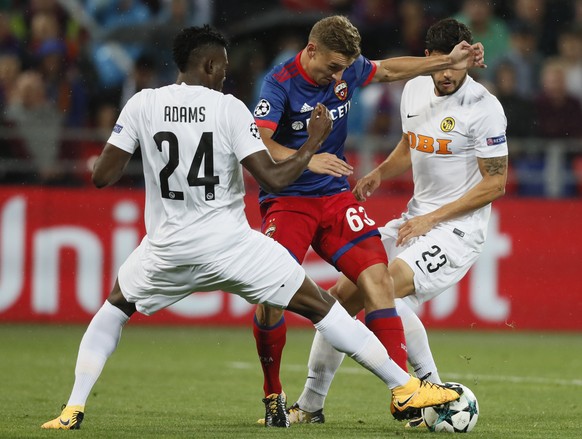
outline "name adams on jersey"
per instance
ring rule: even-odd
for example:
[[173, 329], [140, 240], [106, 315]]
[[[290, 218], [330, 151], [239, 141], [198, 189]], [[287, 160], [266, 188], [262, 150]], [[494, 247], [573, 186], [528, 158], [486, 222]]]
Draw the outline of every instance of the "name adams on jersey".
[[186, 123], [199, 122], [204, 122], [206, 119], [206, 109], [204, 106], [198, 107], [192, 107], [164, 106], [164, 122], [182, 122]]

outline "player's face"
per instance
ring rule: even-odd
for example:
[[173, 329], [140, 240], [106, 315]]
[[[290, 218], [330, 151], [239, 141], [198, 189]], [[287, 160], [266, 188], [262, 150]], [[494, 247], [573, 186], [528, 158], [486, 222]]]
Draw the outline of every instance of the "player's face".
[[324, 86], [334, 83], [340, 80], [346, 68], [350, 66], [355, 60], [349, 58], [339, 53], [327, 50], [321, 46], [318, 46], [310, 42], [307, 48], [309, 59], [308, 64], [304, 67], [310, 78], [319, 85]]
[[[468, 69], [458, 70], [447, 69], [431, 74], [435, 87], [435, 92], [437, 96], [444, 96], [453, 94], [459, 89], [466, 79]], [[425, 51], [426, 56], [442, 55], [442, 53], [435, 51], [431, 52]]]

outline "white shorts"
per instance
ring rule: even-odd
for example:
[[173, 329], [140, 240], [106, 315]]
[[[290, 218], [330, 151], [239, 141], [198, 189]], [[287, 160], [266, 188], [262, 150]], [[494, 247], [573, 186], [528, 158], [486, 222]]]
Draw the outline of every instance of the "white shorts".
[[399, 218], [389, 222], [383, 227], [379, 228], [384, 246], [390, 260], [398, 258], [404, 261], [414, 271], [414, 280], [415, 292], [406, 298], [417, 306], [435, 297], [461, 280], [480, 255], [483, 245], [472, 241], [468, 234], [462, 237], [445, 228], [437, 226], [424, 235], [412, 239], [405, 244], [396, 247], [396, 243], [399, 229], [405, 222], [407, 218]]
[[138, 311], [146, 315], [150, 315], [178, 301], [194, 292], [203, 292], [219, 290], [236, 294], [253, 303], [264, 303], [278, 307], [285, 308], [305, 279], [305, 271], [290, 255], [286, 249], [272, 239], [254, 230], [233, 244], [229, 251], [216, 255], [216, 260], [199, 264], [175, 266], [157, 257], [148, 244], [146, 236], [119, 269], [118, 280], [122, 293], [128, 302], [135, 303]]

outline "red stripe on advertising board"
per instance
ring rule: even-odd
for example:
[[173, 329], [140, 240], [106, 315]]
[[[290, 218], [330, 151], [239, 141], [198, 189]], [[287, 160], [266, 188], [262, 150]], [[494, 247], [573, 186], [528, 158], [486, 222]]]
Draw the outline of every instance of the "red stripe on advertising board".
[[[113, 189], [73, 189], [2, 187], [0, 191], [0, 322], [28, 322], [87, 323], [103, 302], [115, 278], [118, 266], [139, 242], [144, 234], [142, 210], [144, 195], [141, 190]], [[479, 260], [457, 287], [425, 305], [420, 312], [425, 325], [432, 328], [500, 329], [510, 327], [520, 330], [582, 330], [582, 286], [577, 266], [582, 257], [582, 231], [577, 223], [582, 214], [582, 200], [552, 200], [518, 199], [508, 197], [495, 202], [487, 245]], [[239, 298], [220, 292], [193, 295], [169, 309], [150, 317], [136, 316], [131, 321], [147, 324], [250, 325], [254, 308]], [[367, 214], [380, 225], [399, 215], [406, 205], [407, 197], [378, 196], [365, 203]], [[337, 272], [311, 252], [304, 263], [309, 274], [322, 286], [328, 288], [336, 281]], [[254, 228], [259, 228], [260, 221], [256, 194], [249, 194], [246, 199], [248, 220]], [[307, 325], [306, 320], [288, 313], [287, 320], [289, 325]]]

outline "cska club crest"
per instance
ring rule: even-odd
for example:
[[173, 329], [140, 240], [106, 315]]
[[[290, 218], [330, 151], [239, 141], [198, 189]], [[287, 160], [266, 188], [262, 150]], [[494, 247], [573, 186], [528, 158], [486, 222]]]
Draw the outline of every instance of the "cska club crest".
[[345, 80], [340, 80], [342, 81], [337, 82], [334, 88], [335, 95], [342, 101], [346, 100], [348, 93], [348, 86]]
[[265, 231], [264, 234], [268, 237], [272, 238], [272, 237], [276, 230], [276, 225], [272, 219], [271, 222]]

